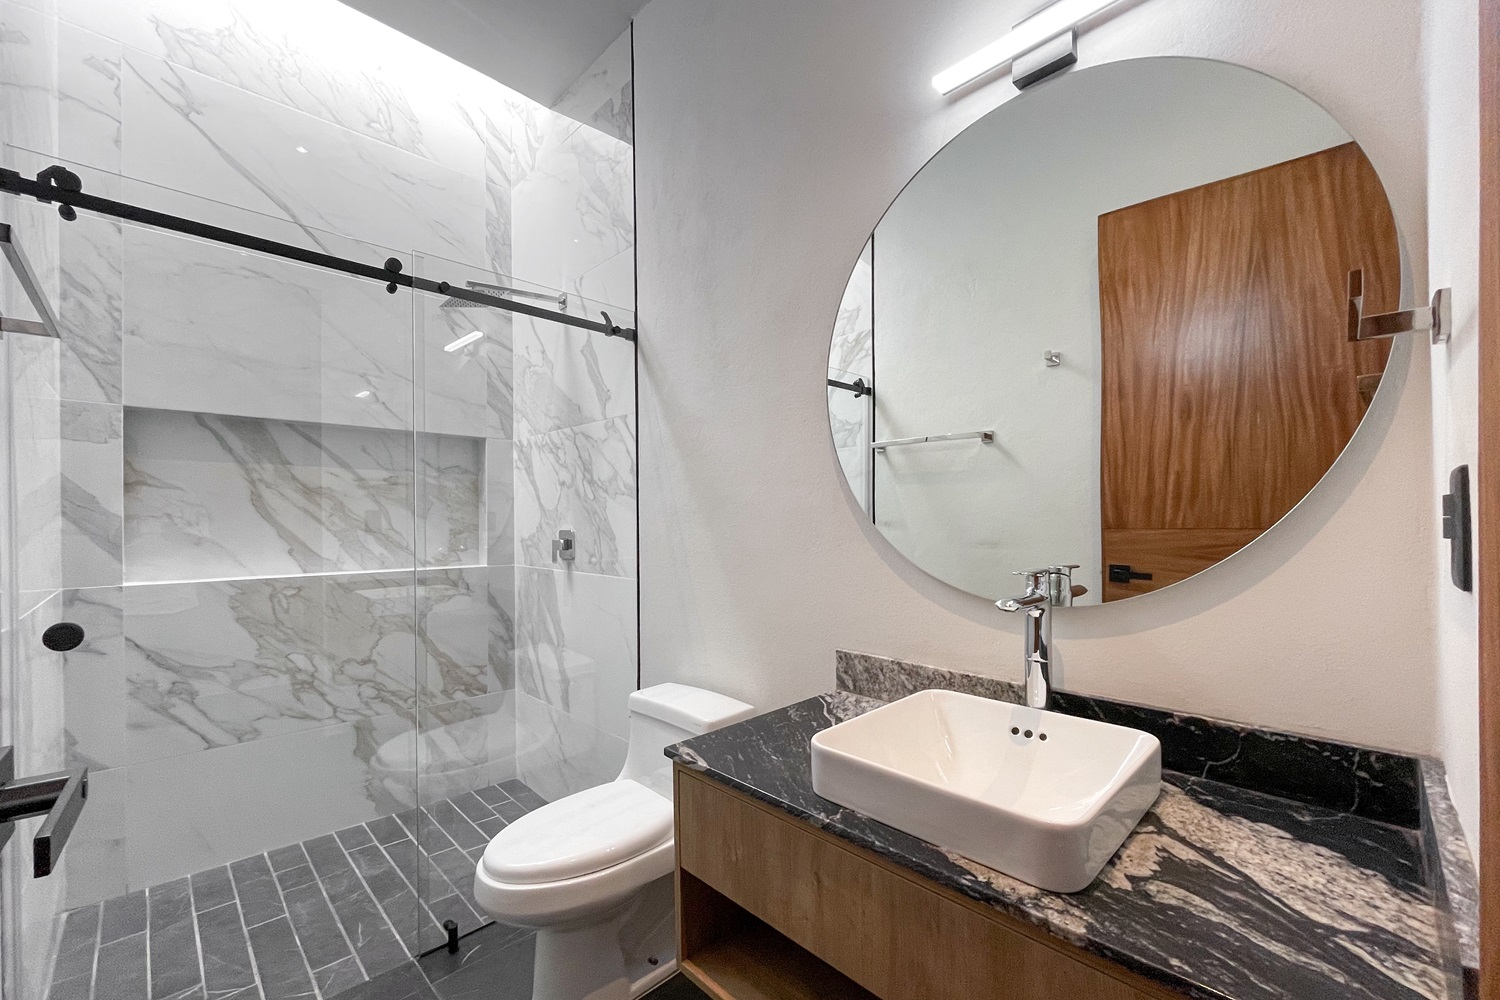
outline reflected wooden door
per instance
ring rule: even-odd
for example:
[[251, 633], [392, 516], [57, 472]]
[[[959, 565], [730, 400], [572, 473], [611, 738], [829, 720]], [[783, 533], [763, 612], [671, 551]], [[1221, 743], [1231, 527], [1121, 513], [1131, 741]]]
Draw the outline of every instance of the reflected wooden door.
[[1099, 266], [1102, 339], [1102, 531], [1106, 602], [1176, 583], [1231, 555], [1275, 523], [1311, 490], [1347, 444], [1365, 412], [1373, 380], [1383, 371], [1390, 347], [1386, 342], [1347, 342], [1347, 272], [1364, 268], [1367, 313], [1395, 309], [1399, 301], [1400, 253], [1395, 224], [1380, 180], [1358, 145], [1350, 144], [1119, 210], [1099, 218]]

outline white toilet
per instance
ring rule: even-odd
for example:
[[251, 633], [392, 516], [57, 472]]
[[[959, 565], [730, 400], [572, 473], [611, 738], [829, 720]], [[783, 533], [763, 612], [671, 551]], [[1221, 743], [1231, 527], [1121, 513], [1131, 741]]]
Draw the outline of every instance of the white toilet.
[[474, 890], [477, 903], [498, 922], [537, 930], [533, 1000], [626, 1000], [639, 996], [671, 975], [676, 965], [672, 877], [674, 866], [673, 817], [671, 769], [664, 747], [751, 717], [752, 706], [712, 692], [670, 682], [630, 694], [630, 742], [624, 769], [615, 781], [561, 798], [513, 822], [490, 842], [476, 869]]

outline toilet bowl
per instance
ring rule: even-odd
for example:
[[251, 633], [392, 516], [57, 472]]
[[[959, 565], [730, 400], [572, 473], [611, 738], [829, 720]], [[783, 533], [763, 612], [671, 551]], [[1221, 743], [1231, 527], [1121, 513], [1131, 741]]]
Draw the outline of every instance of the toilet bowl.
[[708, 691], [679, 684], [664, 684], [630, 695], [630, 740], [626, 764], [617, 780], [561, 798], [516, 820], [493, 838], [476, 867], [474, 900], [498, 922], [537, 931], [533, 1000], [631, 1000], [668, 978], [676, 968], [672, 880], [674, 860], [671, 766], [662, 753], [664, 747], [750, 717], [752, 706]]

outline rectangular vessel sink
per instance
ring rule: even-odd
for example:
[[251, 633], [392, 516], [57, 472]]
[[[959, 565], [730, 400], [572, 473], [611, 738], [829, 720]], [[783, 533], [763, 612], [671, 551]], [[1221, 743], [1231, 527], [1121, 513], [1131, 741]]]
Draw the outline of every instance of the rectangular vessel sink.
[[1157, 799], [1161, 781], [1161, 747], [1156, 737], [1136, 730], [949, 691], [923, 691], [815, 734], [811, 742], [813, 787], [817, 794], [952, 852], [1046, 890], [1077, 893], [1089, 885]]

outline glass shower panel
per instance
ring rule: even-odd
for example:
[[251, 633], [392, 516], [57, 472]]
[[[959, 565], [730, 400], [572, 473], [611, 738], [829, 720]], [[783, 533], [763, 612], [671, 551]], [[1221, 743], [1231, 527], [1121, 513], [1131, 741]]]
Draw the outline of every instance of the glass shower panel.
[[[61, 676], [40, 642], [41, 632], [59, 614], [62, 561], [61, 402], [58, 395], [60, 355], [56, 339], [14, 332], [0, 334], [0, 421], [5, 429], [0, 440], [0, 743], [14, 748], [16, 775], [24, 777], [55, 772], [64, 768], [66, 753], [60, 724], [31, 725], [31, 720], [61, 718]], [[31, 856], [13, 847], [0, 858], [0, 884], [7, 888], [0, 903], [0, 954], [7, 955], [0, 997], [43, 996], [50, 962], [53, 923], [61, 902], [61, 888], [54, 882], [31, 879]], [[39, 319], [13, 269], [0, 259], [0, 317], [35, 321]], [[36, 245], [46, 229], [17, 223], [15, 246]], [[42, 820], [35, 818], [17, 823], [11, 842], [27, 846]], [[55, 300], [55, 282], [43, 278], [46, 302]]]
[[[436, 431], [420, 439], [411, 292], [279, 258], [82, 214], [55, 232], [61, 341], [5, 336], [7, 408], [35, 418], [6, 421], [10, 515], [6, 523], [5, 684], [31, 683], [37, 708], [19, 712], [8, 742], [48, 749], [24, 772], [89, 767], [90, 797], [54, 876], [32, 881], [26, 829], [5, 850], [7, 964], [31, 977], [12, 988], [19, 1000], [55, 995], [119, 996], [133, 977], [152, 996], [203, 986], [210, 996], [251, 985], [330, 997], [431, 947], [422, 936], [425, 888], [416, 855], [418, 643], [471, 642], [417, 623], [433, 584], [423, 573], [478, 544], [483, 453], [477, 443]], [[409, 255], [106, 174], [85, 173], [86, 190], [356, 260], [413, 262]], [[75, 651], [51, 652], [40, 645], [40, 629], [59, 620], [82, 624], [87, 638]], [[440, 466], [442, 490], [418, 486]], [[15, 205], [0, 199], [0, 222]]]
[[[635, 354], [633, 342], [450, 296], [417, 293], [418, 440], [470, 439], [483, 456], [483, 539], [468, 557], [434, 518], [419, 519], [427, 550], [449, 558], [449, 566], [429, 570], [418, 651], [420, 825], [432, 858], [425, 899], [436, 926], [451, 918], [462, 934], [489, 921], [472, 903], [473, 869], [491, 837], [526, 812], [556, 798], [615, 778], [625, 758], [629, 693], [637, 688]], [[418, 275], [548, 311], [634, 328], [632, 310], [425, 255], [417, 260]], [[451, 618], [483, 617], [489, 637], [483, 656], [462, 659], [437, 639]], [[419, 477], [418, 509], [452, 491], [445, 475]], [[573, 536], [573, 559], [555, 544], [566, 532]]]

